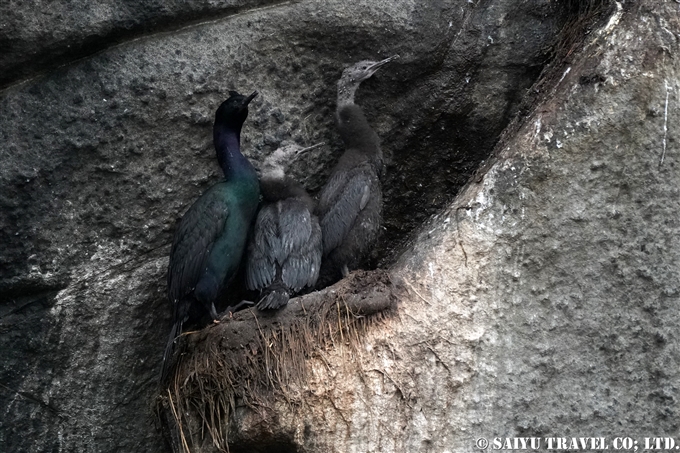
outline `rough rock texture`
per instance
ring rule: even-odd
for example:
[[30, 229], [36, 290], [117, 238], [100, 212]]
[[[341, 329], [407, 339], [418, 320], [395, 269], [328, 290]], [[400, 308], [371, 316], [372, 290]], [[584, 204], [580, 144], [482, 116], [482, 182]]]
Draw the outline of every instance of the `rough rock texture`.
[[243, 409], [237, 422], [244, 450], [257, 445], [257, 438], [283, 436], [290, 451], [385, 452], [422, 451], [447, 452], [477, 450], [478, 438], [541, 437], [545, 451], [547, 437], [604, 437], [610, 451], [621, 437], [630, 437], [641, 452], [645, 437], [676, 435], [678, 428], [677, 390], [679, 307], [678, 270], [680, 266], [677, 125], [680, 71], [678, 60], [678, 4], [642, 2], [612, 16], [606, 27], [590, 37], [590, 45], [562, 68], [562, 75], [517, 132], [500, 143], [495, 162], [478, 182], [472, 182], [452, 205], [425, 226], [413, 245], [391, 269], [393, 280], [404, 290], [398, 314], [364, 336], [360, 352], [340, 347], [323, 350], [308, 362], [312, 374], [298, 402], [275, 401], [270, 412]]
[[270, 406], [274, 412], [243, 410], [237, 420], [238, 452], [257, 448], [259, 439], [278, 438], [286, 451], [390, 452], [409, 451], [475, 451], [478, 438], [529, 436], [542, 437], [604, 436], [611, 450], [617, 437], [628, 436], [642, 449], [645, 437], [677, 434], [677, 414], [678, 245], [677, 127], [672, 120], [678, 103], [677, 5], [641, 4], [615, 14], [584, 51], [563, 67], [562, 76], [517, 132], [500, 143], [496, 160], [480, 181], [471, 183], [451, 207], [432, 220], [392, 270], [393, 279], [404, 291], [398, 315], [364, 335], [360, 352], [341, 347], [325, 349], [307, 363], [312, 374], [297, 401], [277, 401]]
[[227, 0], [223, 1], [207, 0], [196, 0], [189, 2], [150, 0], [146, 1], [104, 0], [93, 2], [82, 0], [63, 2], [46, 2], [39, 0], [9, 0], [0, 5], [0, 48], [4, 49], [0, 56], [0, 87], [7, 85], [24, 76], [32, 76], [39, 72], [43, 72], [79, 57], [83, 57], [122, 41], [153, 32], [171, 30], [195, 21], [218, 18], [263, 5], [276, 4], [277, 0]]
[[[399, 53], [402, 59], [364, 85], [357, 96], [385, 142], [386, 153], [394, 153], [385, 184], [386, 198], [394, 198], [386, 213], [387, 239], [393, 244], [448, 201], [494, 145], [496, 137], [515, 112], [525, 89], [534, 81], [564, 20], [564, 12], [547, 1], [542, 7], [501, 4], [454, 6], [444, 1], [425, 8], [413, 2], [364, 2], [347, 5], [343, 2], [303, 2], [254, 11], [165, 34], [151, 35], [116, 47], [4, 91], [0, 104], [0, 129], [4, 142], [1, 205], [9, 214], [0, 221], [2, 240], [9, 248], [0, 257], [0, 292], [21, 293], [65, 287], [74, 266], [104, 247], [123, 260], [168, 242], [175, 217], [202, 191], [220, 177], [209, 134], [213, 113], [229, 89], [257, 89], [262, 93], [253, 106], [243, 142], [250, 157], [259, 160], [286, 139], [308, 144], [324, 141], [328, 144], [319, 157], [298, 166], [298, 174], [312, 191], [322, 185], [341, 145], [333, 126], [335, 83], [344, 66], [359, 59]], [[432, 159], [417, 158], [413, 147], [425, 149]], [[454, 151], [447, 144], [451, 139], [465, 143]], [[522, 34], [524, 27], [533, 30], [527, 37]], [[189, 184], [176, 184], [179, 175]]]
[[[643, 1], [627, 5], [602, 32], [593, 30], [584, 54], [574, 53], [542, 92], [539, 106], [504, 138], [494, 162], [451, 204], [454, 194], [486, 158], [512, 118], [530, 113], [522, 101], [542, 70], [578, 2], [459, 1], [319, 1], [284, 2], [258, 9], [265, 2], [238, 3], [238, 14], [219, 2], [186, 2], [163, 9], [146, 2], [102, 26], [83, 8], [63, 17], [39, 15], [34, 5], [11, 3], [11, 14], [0, 13], [0, 40], [16, 39], [1, 66], [10, 86], [0, 93], [0, 409], [0, 451], [165, 451], [152, 411], [170, 314], [164, 284], [168, 248], [175, 220], [198, 194], [219, 178], [210, 136], [212, 114], [229, 89], [260, 90], [244, 130], [243, 146], [256, 163], [284, 141], [327, 142], [320, 153], [300, 163], [297, 173], [312, 191], [322, 184], [340, 145], [332, 124], [336, 80], [344, 66], [360, 59], [400, 54], [402, 58], [363, 86], [356, 97], [381, 136], [390, 161], [386, 178], [386, 235], [375, 259], [389, 265], [401, 295], [399, 313], [367, 332], [361, 353], [339, 347], [311, 359], [304, 408], [293, 414], [284, 402], [271, 403], [281, 413], [258, 425], [261, 415], [242, 408], [238, 419], [240, 447], [255, 449], [264, 429], [291, 451], [471, 451], [478, 436], [653, 436], [676, 432], [678, 182], [675, 178], [678, 87], [678, 4]], [[409, 232], [444, 207], [406, 247]], [[185, 25], [220, 10], [214, 21]], [[106, 10], [104, 2], [91, 3], [95, 12]], [[98, 49], [100, 53], [57, 66]], [[52, 1], [50, 11], [66, 7]]]

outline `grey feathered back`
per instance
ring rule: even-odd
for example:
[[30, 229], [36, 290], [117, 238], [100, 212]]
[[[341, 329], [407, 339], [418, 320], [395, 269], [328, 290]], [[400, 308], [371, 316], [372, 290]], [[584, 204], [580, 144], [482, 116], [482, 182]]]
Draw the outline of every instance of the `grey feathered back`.
[[293, 198], [265, 205], [258, 214], [255, 231], [249, 247], [247, 271], [247, 287], [252, 290], [265, 288], [273, 283], [278, 274], [286, 286], [295, 293], [307, 286], [313, 286], [317, 280], [320, 266], [321, 254], [314, 251], [321, 249], [321, 231], [316, 217], [312, 215], [303, 201]]
[[258, 214], [248, 248], [246, 271], [246, 284], [249, 289], [261, 291], [258, 309], [276, 309], [286, 304], [289, 297], [308, 287], [313, 287], [318, 279], [320, 269], [322, 249], [321, 230], [317, 217], [313, 214], [314, 202], [301, 185], [288, 177], [261, 180], [261, 189], [265, 199]]
[[383, 202], [379, 176], [382, 171], [383, 161], [379, 138], [370, 126], [360, 107], [354, 104], [341, 106], [338, 110], [338, 128], [346, 149], [333, 170], [328, 181], [321, 191], [317, 208], [323, 241], [323, 252], [322, 269], [320, 273], [319, 286], [325, 286], [339, 280], [345, 272], [359, 268], [379, 235]]

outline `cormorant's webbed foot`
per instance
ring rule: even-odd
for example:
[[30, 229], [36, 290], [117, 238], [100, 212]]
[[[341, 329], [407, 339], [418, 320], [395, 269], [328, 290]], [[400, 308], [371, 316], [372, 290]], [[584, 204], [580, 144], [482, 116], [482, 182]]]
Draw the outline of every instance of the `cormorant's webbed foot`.
[[229, 306], [220, 314], [225, 315], [229, 314], [229, 318], [234, 313], [238, 311], [252, 306], [255, 305], [255, 302], [246, 300], [242, 300], [242, 301], [234, 305]]

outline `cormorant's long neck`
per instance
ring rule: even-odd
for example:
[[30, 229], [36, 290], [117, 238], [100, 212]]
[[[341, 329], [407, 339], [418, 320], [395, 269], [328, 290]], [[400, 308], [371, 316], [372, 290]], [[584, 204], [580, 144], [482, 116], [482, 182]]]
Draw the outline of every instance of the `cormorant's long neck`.
[[254, 168], [247, 158], [241, 153], [240, 146], [240, 135], [241, 127], [221, 126], [216, 125], [214, 128], [214, 145], [216, 150], [218, 161], [227, 180], [239, 177], [256, 175]]
[[354, 100], [356, 92], [359, 86], [357, 83], [347, 79], [346, 77], [342, 77], [338, 82], [337, 93], [337, 106], [336, 113], [344, 106], [354, 104]]
[[368, 122], [361, 108], [355, 104], [350, 104], [338, 107], [338, 127], [339, 133], [347, 149], [353, 149], [369, 155], [381, 155], [379, 138]]

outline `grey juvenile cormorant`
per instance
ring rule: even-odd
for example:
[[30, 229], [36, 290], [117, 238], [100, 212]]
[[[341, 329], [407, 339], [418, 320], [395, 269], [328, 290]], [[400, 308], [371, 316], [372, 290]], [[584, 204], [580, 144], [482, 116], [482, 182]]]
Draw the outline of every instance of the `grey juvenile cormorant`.
[[249, 290], [260, 290], [260, 299], [257, 305], [258, 309], [277, 309], [287, 304], [290, 296], [307, 287], [314, 287], [318, 277], [321, 261], [321, 231], [318, 220], [314, 213], [314, 202], [301, 185], [285, 174], [285, 169], [300, 153], [315, 147], [303, 149], [295, 144], [278, 149], [267, 158], [263, 164], [260, 185], [264, 201], [258, 213], [248, 248], [247, 257], [246, 279]]
[[379, 138], [369, 124], [361, 108], [354, 103], [354, 96], [361, 82], [371, 77], [380, 67], [398, 57], [397, 55], [378, 62], [363, 61], [345, 69], [338, 83], [338, 95], [336, 116], [340, 136], [345, 145], [346, 150], [333, 170], [328, 181], [321, 191], [317, 211], [320, 220], [323, 242], [323, 261], [318, 286], [327, 286], [347, 275], [349, 271], [358, 268], [370, 250], [370, 246], [377, 238], [381, 222], [382, 198], [379, 175], [382, 171], [383, 161]]
[[246, 245], [247, 235], [256, 213], [260, 194], [257, 175], [253, 166], [240, 150], [240, 134], [242, 126], [248, 115], [248, 105], [258, 92], [246, 97], [230, 90], [230, 97], [220, 105], [216, 112], [213, 130], [213, 138], [218, 161], [224, 173], [225, 180], [214, 185], [199, 198], [194, 203], [183, 216], [176, 231], [170, 256], [168, 272], [168, 298], [174, 306], [174, 320], [164, 356], [162, 380], [165, 379], [176, 336], [181, 333], [183, 324], [189, 320], [196, 321], [208, 312], [215, 321], [218, 317], [214, 302], [236, 273]]

